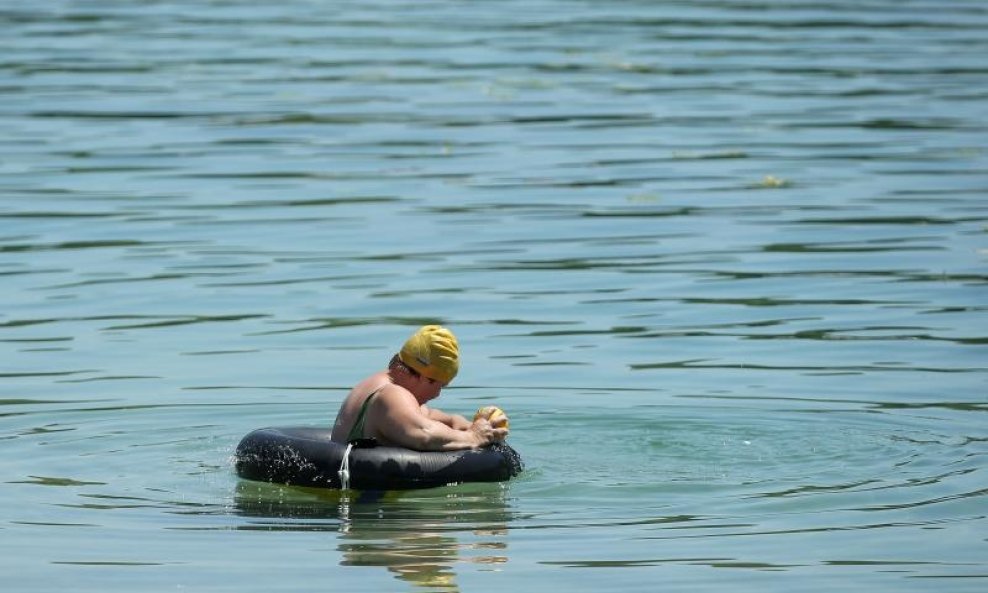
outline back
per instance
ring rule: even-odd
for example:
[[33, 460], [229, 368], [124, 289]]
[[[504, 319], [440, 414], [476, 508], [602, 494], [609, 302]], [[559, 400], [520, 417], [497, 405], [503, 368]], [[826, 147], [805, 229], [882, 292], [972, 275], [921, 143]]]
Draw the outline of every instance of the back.
[[382, 371], [364, 380], [353, 388], [342, 403], [334, 424], [331, 437], [334, 442], [345, 443], [352, 439], [354, 434], [360, 432], [356, 438], [363, 438], [363, 430], [367, 412], [372, 402], [372, 398], [386, 385], [390, 383], [387, 373]]

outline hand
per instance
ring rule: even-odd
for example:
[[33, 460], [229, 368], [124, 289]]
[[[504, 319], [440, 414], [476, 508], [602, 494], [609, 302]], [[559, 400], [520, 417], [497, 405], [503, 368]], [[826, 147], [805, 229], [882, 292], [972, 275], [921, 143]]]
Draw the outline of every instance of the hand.
[[480, 417], [473, 422], [469, 430], [473, 432], [477, 438], [479, 448], [496, 442], [501, 442], [505, 440], [508, 435], [508, 429], [504, 427], [494, 427], [486, 418]]

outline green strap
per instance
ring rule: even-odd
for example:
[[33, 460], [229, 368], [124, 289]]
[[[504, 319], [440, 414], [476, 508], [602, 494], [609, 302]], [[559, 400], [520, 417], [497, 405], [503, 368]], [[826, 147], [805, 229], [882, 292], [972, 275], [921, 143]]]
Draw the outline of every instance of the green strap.
[[358, 413], [358, 415], [351, 429], [348, 434], [347, 443], [364, 438], [364, 434], [363, 434], [367, 411], [374, 397], [381, 391], [383, 387], [374, 391], [365, 399]]

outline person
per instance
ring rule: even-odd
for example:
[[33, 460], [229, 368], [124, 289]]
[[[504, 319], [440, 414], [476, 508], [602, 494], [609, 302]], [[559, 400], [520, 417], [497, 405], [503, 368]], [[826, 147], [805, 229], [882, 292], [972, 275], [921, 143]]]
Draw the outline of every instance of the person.
[[449, 329], [436, 325], [426, 325], [417, 330], [391, 359], [387, 368], [364, 379], [351, 390], [342, 403], [334, 424], [331, 437], [334, 442], [346, 443], [359, 439], [375, 439], [380, 445], [398, 446], [421, 451], [440, 451], [479, 448], [505, 439], [508, 433], [505, 423], [499, 422], [496, 428], [484, 417], [471, 421], [460, 415], [446, 413], [426, 404], [440, 395], [441, 390], [453, 380], [459, 370], [459, 349], [457, 339]]

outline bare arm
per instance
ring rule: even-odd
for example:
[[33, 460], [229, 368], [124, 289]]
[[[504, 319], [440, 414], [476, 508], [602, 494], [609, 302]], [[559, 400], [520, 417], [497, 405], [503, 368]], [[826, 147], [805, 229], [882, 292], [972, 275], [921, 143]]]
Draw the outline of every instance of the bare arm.
[[458, 430], [468, 430], [473, 423], [462, 416], [454, 414], [449, 414], [437, 409], [425, 407], [423, 404], [422, 409], [430, 419], [443, 423], [451, 428]]
[[478, 448], [504, 439], [508, 430], [494, 428], [484, 419], [469, 424], [463, 429], [453, 427], [433, 418], [431, 412], [427, 414], [409, 393], [399, 389], [385, 389], [379, 395], [370, 411], [375, 429], [374, 431], [384, 442], [412, 449], [424, 451], [439, 451]]

